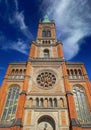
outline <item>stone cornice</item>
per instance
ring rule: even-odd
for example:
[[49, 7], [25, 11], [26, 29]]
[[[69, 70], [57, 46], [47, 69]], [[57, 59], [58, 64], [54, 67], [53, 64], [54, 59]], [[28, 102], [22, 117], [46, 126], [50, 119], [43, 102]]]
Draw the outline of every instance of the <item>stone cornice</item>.
[[24, 79], [12, 79], [4, 78], [4, 80], [6, 80], [8, 82], [24, 82]]
[[[27, 96], [49, 96], [49, 94], [47, 93], [40, 92], [42, 93], [34, 92], [31, 92], [27, 93]], [[55, 93], [50, 93], [50, 96], [61, 96], [59, 97], [65, 96], [65, 93], [60, 92], [56, 91], [56, 93], [54, 92]]]
[[27, 95], [25, 90], [21, 90], [23, 91], [19, 94], [22, 95]]
[[62, 58], [33, 58], [29, 57], [28, 61], [33, 62], [56, 62], [54, 63], [59, 62], [64, 62], [66, 60]]
[[12, 62], [10, 63], [8, 64], [10, 65], [26, 65], [26, 62]]
[[86, 79], [68, 79], [70, 83], [71, 82], [86, 82]]
[[82, 128], [91, 128], [91, 123], [89, 124], [82, 124]]
[[70, 91], [66, 91], [66, 95], [69, 96], [67, 95], [72, 95], [74, 94]]
[[49, 21], [51, 22], [47, 22], [45, 23], [41, 21], [39, 21], [39, 24], [45, 24], [43, 25], [50, 24], [55, 24], [54, 20]]
[[24, 107], [24, 109], [27, 109], [32, 110], [32, 109], [36, 111], [40, 111], [40, 113], [42, 108], [42, 113], [43, 111], [47, 112], [51, 112], [49, 111], [53, 112], [57, 111], [61, 109], [62, 110], [67, 110], [67, 107], [63, 107], [63, 108], [58, 107], [50, 108], [52, 107], [48, 108], [40, 107], [40, 108], [36, 108], [32, 107], [34, 108], [28, 107]]
[[67, 62], [66, 60], [66, 65], [83, 65], [85, 63], [81, 62]]
[[[44, 47], [49, 46], [47, 47], [54, 46], [52, 47], [59, 45], [59, 44], [63, 45], [61, 41], [56, 41], [56, 43], [54, 44], [40, 44], [35, 41], [32, 41], [31, 45], [32, 44], [33, 44], [39, 47]], [[48, 39], [50, 38], [44, 39], [40, 38], [40, 40], [55, 40], [54, 38], [52, 39]]]

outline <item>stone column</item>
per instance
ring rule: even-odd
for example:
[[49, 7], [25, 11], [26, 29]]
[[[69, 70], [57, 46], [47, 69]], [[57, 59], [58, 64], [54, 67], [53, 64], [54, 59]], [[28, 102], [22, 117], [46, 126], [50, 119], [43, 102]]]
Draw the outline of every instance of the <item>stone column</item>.
[[48, 100], [49, 99], [45, 98], [44, 103], [44, 107], [47, 108], [48, 106]]

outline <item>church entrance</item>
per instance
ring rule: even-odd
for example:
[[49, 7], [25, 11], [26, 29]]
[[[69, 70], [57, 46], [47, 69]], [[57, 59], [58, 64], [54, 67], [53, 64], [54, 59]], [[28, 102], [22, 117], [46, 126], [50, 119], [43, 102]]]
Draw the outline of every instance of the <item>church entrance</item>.
[[49, 116], [45, 115], [45, 116], [40, 117], [38, 121], [38, 130], [55, 130], [55, 122], [53, 118]]

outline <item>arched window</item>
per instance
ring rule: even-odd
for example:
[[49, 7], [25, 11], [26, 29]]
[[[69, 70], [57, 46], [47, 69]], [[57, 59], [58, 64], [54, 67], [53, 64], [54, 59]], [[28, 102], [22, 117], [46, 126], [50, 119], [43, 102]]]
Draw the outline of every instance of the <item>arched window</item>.
[[80, 122], [80, 123], [85, 124], [83, 123], [87, 123], [91, 121], [91, 118], [89, 110], [87, 101], [84, 89], [80, 86], [78, 85], [79, 86], [74, 86], [73, 90], [73, 94], [76, 108], [78, 119]]
[[49, 107], [53, 107], [53, 102], [51, 97], [49, 100]]
[[71, 68], [70, 73], [73, 77], [73, 70]]
[[11, 120], [15, 118], [15, 116], [17, 105], [19, 93], [19, 86], [15, 85], [11, 87], [10, 86], [8, 93], [5, 105], [2, 117], [2, 120], [7, 120], [7, 121]]
[[36, 98], [36, 107], [39, 107], [39, 98]]
[[43, 98], [41, 98], [40, 101], [40, 107], [43, 107]]
[[20, 69], [20, 75], [24, 72], [22, 71], [24, 70]]
[[82, 75], [82, 73], [80, 69], [78, 69], [78, 73], [81, 77]]
[[25, 74], [26, 73], [26, 69], [25, 68], [23, 73]]
[[73, 79], [73, 73], [74, 75], [73, 70], [74, 69], [71, 69], [70, 72], [70, 79]]
[[48, 29], [44, 29], [42, 32], [42, 37], [51, 37], [51, 31]]
[[75, 68], [74, 73], [74, 79], [77, 79], [77, 70]]
[[46, 31], [44, 29], [42, 32], [42, 37], [46, 37]]
[[50, 50], [46, 49], [44, 51], [44, 58], [49, 58], [50, 56], [49, 51]]
[[77, 70], [75, 68], [74, 73], [76, 77], [77, 75]]
[[67, 71], [68, 77], [70, 75], [69, 72], [68, 68]]
[[19, 70], [17, 68], [16, 71], [16, 75], [19, 74]]
[[81, 79], [83, 78], [82, 73], [80, 69], [78, 69], [78, 78]]
[[54, 98], [54, 107], [57, 107], [57, 100], [58, 99]]
[[50, 30], [47, 30], [47, 37], [51, 37], [51, 33]]
[[11, 75], [12, 73], [12, 76], [15, 72], [15, 69], [12, 69]]

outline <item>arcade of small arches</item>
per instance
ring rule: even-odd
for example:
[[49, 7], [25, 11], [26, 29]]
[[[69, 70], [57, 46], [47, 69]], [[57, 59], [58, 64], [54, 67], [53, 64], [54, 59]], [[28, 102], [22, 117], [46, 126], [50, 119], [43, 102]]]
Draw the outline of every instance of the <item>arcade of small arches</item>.
[[47, 44], [51, 44], [51, 41], [49, 40], [43, 40], [42, 43], [46, 45]]
[[84, 79], [81, 69], [67, 69], [67, 72], [69, 79]]
[[9, 74], [9, 79], [24, 79], [24, 76], [26, 72], [26, 69], [12, 69], [11, 72], [10, 76]]
[[61, 98], [57, 97], [59, 98], [53, 97], [38, 97], [34, 98], [32, 97], [27, 100], [27, 104], [30, 104], [31, 109], [33, 107], [38, 108], [42, 108], [40, 107], [45, 108], [51, 108], [60, 107], [61, 108], [66, 107], [66, 103], [65, 99], [60, 97]]
[[51, 40], [47, 39], [49, 40], [39, 40], [36, 42], [40, 45], [47, 46], [45, 45], [49, 46], [47, 45], [52, 45], [53, 43], [53, 45], [57, 42], [55, 40]]

